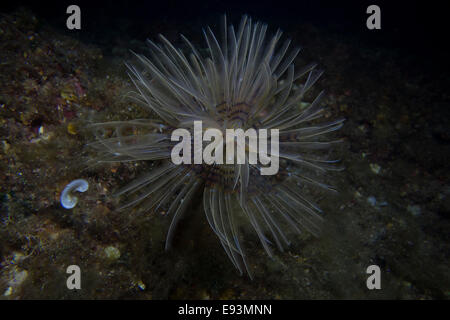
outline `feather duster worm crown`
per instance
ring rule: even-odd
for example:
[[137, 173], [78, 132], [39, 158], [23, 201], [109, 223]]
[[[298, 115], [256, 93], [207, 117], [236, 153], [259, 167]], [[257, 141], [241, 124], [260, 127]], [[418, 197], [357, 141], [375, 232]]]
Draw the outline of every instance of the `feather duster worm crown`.
[[[119, 191], [117, 195], [127, 195], [131, 200], [122, 208], [129, 208], [138, 204], [150, 212], [164, 211], [172, 218], [166, 241], [166, 249], [170, 246], [175, 227], [194, 196], [202, 194], [204, 211], [211, 228], [217, 236], [230, 260], [239, 271], [251, 274], [242, 243], [242, 224], [251, 225], [268, 255], [273, 256], [272, 247], [276, 246], [281, 250], [290, 243], [285, 232], [289, 228], [298, 233], [306, 230], [315, 235], [320, 232], [321, 210], [304, 193], [308, 185], [330, 190], [334, 189], [317, 179], [321, 172], [338, 169], [334, 160], [327, 160], [324, 151], [340, 140], [326, 140], [326, 134], [342, 128], [343, 119], [332, 121], [316, 121], [323, 117], [324, 109], [321, 105], [322, 92], [309, 103], [304, 101], [305, 95], [322, 74], [314, 63], [297, 69], [293, 63], [301, 49], [290, 49], [290, 40], [280, 43], [282, 32], [278, 30], [271, 38], [266, 37], [267, 26], [243, 16], [237, 31], [232, 25], [228, 26], [225, 17], [220, 40], [209, 27], [204, 32], [207, 48], [206, 58], [186, 37], [180, 36], [189, 48], [189, 55], [177, 49], [164, 37], [160, 35], [160, 43], [148, 42], [151, 54], [147, 57], [136, 53], [137, 64], [128, 64], [130, 77], [137, 89], [131, 97], [154, 114], [154, 119], [93, 124], [98, 139], [90, 145], [99, 151], [98, 161], [159, 161], [160, 165]], [[276, 175], [266, 176], [260, 174], [261, 164], [237, 164], [187, 164], [175, 165], [171, 160], [171, 151], [175, 144], [171, 139], [171, 133], [176, 127], [193, 131], [193, 121], [202, 121], [204, 126], [223, 131], [228, 128], [278, 129], [280, 168]]]

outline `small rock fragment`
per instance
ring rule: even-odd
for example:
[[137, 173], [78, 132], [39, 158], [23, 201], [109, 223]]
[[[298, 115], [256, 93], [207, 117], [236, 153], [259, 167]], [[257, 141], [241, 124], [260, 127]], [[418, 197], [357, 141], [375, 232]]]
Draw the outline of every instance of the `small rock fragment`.
[[377, 201], [375, 197], [374, 196], [370, 196], [367, 198], [367, 202], [368, 201], [370, 205], [375, 206], [377, 203]]
[[121, 257], [120, 256], [121, 254], [119, 249], [113, 246], [107, 246], [104, 251], [106, 256], [108, 260], [116, 260]]
[[421, 214], [421, 210], [420, 206], [416, 205], [408, 205], [407, 210], [409, 212], [414, 216], [417, 216]]
[[381, 170], [381, 168], [378, 164], [372, 163], [371, 162], [370, 167], [371, 171], [375, 173], [375, 174], [379, 174]]

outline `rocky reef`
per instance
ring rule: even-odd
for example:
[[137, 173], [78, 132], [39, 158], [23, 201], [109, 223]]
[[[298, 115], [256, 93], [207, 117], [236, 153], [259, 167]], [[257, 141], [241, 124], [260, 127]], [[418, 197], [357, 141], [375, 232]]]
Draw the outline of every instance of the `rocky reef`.
[[[142, 162], [89, 166], [90, 153], [84, 146], [93, 139], [86, 126], [92, 122], [146, 118], [145, 111], [124, 97], [132, 89], [123, 62], [129, 58], [128, 52], [112, 50], [120, 55], [104, 54], [101, 48], [54, 29], [29, 11], [21, 9], [0, 17], [0, 199], [0, 293], [3, 299], [97, 299], [101, 298], [166, 299], [311, 299], [324, 298], [423, 299], [450, 298], [449, 239], [450, 186], [448, 157], [450, 148], [448, 93], [442, 92], [449, 80], [411, 57], [406, 60], [401, 52], [367, 49], [354, 38], [343, 38], [308, 24], [300, 24], [287, 31], [289, 36], [307, 48], [301, 57], [310, 62], [318, 56], [325, 73], [318, 86], [331, 89], [327, 92], [328, 117], [343, 115], [348, 119], [341, 135], [345, 137], [345, 145], [338, 153], [347, 170], [332, 175], [340, 194], [333, 196], [317, 193], [327, 222], [322, 237], [298, 236], [290, 248], [272, 260], [266, 259], [257, 239], [247, 243], [255, 269], [254, 280], [239, 276], [229, 263], [203, 215], [200, 201], [193, 204], [171, 251], [164, 252], [165, 237], [170, 220], [152, 213], [143, 214], [136, 210], [117, 212], [117, 199], [111, 197], [113, 191], [151, 167]], [[89, 190], [79, 195], [79, 203], [68, 211], [60, 205], [60, 193], [69, 182], [80, 178], [89, 181]], [[366, 268], [373, 264], [381, 266], [383, 290], [366, 290]], [[68, 290], [66, 285], [68, 265], [78, 265], [82, 271], [82, 290]], [[176, 42], [176, 30], [183, 30], [183, 25], [165, 25], [159, 21], [149, 21], [150, 27], [159, 30], [163, 24]]]

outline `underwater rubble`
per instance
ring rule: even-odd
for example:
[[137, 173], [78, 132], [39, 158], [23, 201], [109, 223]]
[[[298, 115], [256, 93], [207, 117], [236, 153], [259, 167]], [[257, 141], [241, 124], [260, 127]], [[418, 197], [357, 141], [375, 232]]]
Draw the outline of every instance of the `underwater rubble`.
[[[450, 173], [448, 160], [450, 137], [445, 121], [448, 117], [449, 94], [441, 96], [440, 88], [449, 80], [436, 78], [413, 68], [405, 79], [405, 68], [398, 53], [373, 52], [356, 45], [358, 39], [344, 39], [307, 24], [296, 26], [288, 35], [307, 48], [301, 58], [310, 61], [317, 57], [325, 73], [318, 86], [327, 89], [328, 116], [340, 115], [348, 119], [342, 131], [346, 143], [337, 153], [347, 170], [333, 175], [332, 180], [340, 193], [335, 196], [318, 193], [327, 223], [320, 239], [301, 235], [285, 253], [278, 252], [273, 260], [268, 259], [256, 241], [247, 243], [255, 270], [253, 281], [236, 273], [221, 250], [203, 215], [200, 202], [193, 205], [172, 250], [164, 251], [164, 242], [169, 220], [159, 214], [117, 210], [118, 200], [111, 195], [118, 187], [152, 167], [145, 163], [126, 163], [97, 166], [86, 165], [91, 156], [85, 146], [93, 137], [86, 127], [92, 122], [144, 118], [148, 115], [138, 106], [123, 97], [132, 89], [123, 61], [129, 58], [129, 53], [118, 50], [123, 56], [118, 57], [104, 56], [101, 48], [54, 30], [27, 9], [0, 16], [0, 181], [0, 294], [3, 299], [346, 299], [448, 299], [450, 295], [449, 250]], [[78, 196], [78, 204], [68, 211], [60, 205], [61, 192], [67, 184], [77, 178], [89, 181], [89, 189]], [[383, 271], [382, 292], [370, 291], [365, 287], [367, 265], [378, 264]], [[82, 269], [82, 290], [67, 290], [67, 268], [76, 264]]]

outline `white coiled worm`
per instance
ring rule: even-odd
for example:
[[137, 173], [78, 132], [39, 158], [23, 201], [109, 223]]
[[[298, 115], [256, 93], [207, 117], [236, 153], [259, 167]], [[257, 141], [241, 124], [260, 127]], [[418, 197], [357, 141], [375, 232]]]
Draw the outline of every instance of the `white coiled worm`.
[[89, 186], [89, 184], [86, 180], [82, 179], [76, 179], [68, 184], [64, 189], [61, 194], [60, 201], [62, 206], [67, 209], [72, 209], [77, 204], [78, 200], [78, 199], [73, 193], [74, 191], [83, 192], [87, 191]]

